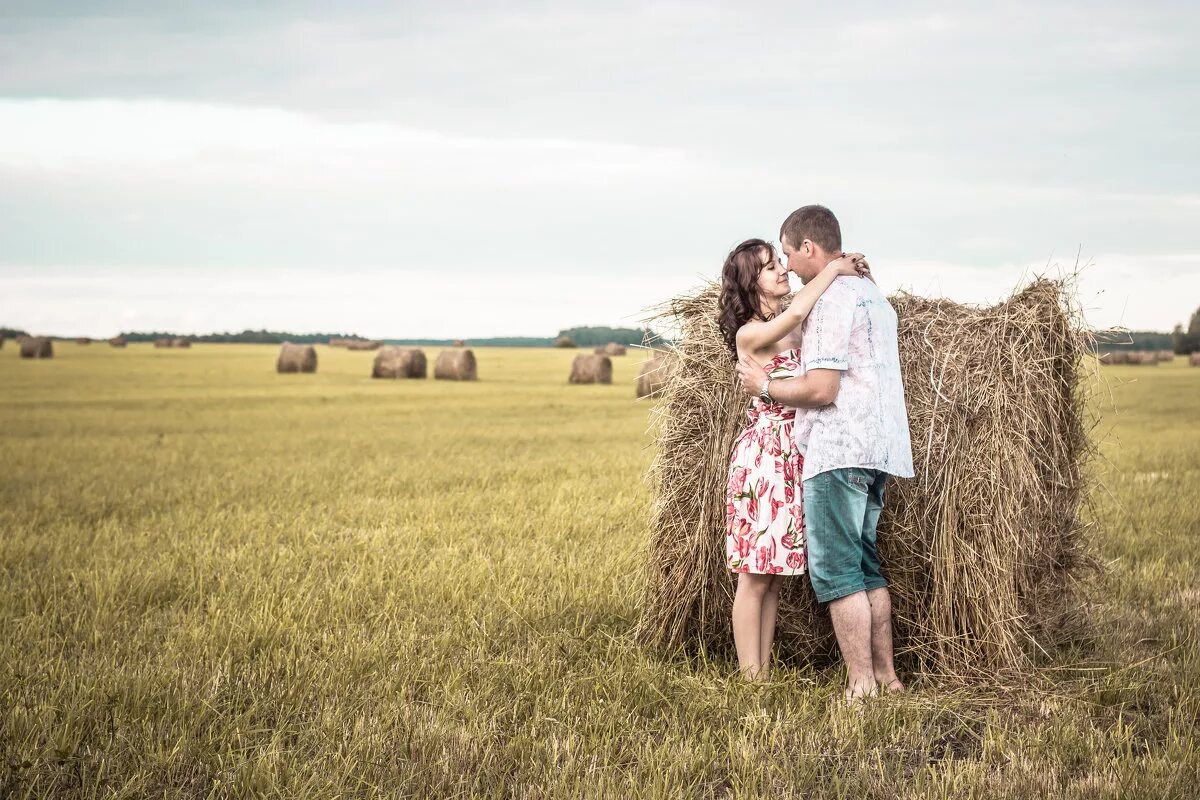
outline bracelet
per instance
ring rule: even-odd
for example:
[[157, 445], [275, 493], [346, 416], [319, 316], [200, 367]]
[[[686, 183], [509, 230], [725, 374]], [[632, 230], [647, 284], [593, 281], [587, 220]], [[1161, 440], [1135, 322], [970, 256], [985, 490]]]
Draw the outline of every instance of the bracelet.
[[774, 403], [774, 401], [769, 392], [769, 386], [773, 378], [768, 376], [760, 389], [759, 396], [762, 401], [769, 404]]

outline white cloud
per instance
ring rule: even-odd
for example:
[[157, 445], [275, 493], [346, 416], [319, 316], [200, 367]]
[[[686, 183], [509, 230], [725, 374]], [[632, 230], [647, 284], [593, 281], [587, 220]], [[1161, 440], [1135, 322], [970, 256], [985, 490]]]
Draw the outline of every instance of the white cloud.
[[306, 114], [278, 109], [148, 100], [22, 100], [0, 99], [0, 166], [12, 169], [71, 174], [89, 173], [126, 174], [133, 169], [155, 179], [225, 180], [268, 179], [281, 183], [327, 182], [385, 175], [422, 177], [455, 184], [587, 184], [617, 180], [636, 174], [640, 178], [669, 176], [686, 164], [685, 154], [679, 149], [548, 138], [494, 138], [450, 135], [386, 122], [344, 122], [323, 120]]

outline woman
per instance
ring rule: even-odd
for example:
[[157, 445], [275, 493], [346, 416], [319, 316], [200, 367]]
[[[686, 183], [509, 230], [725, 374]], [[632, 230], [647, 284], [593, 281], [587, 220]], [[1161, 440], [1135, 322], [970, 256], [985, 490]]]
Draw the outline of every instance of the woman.
[[[783, 576], [804, 574], [806, 567], [801, 477], [803, 460], [792, 439], [795, 409], [752, 398], [746, 428], [735, 441], [730, 466], [726, 499], [728, 567], [738, 574], [732, 619], [734, 637], [741, 673], [749, 680], [767, 680]], [[760, 362], [771, 379], [800, 374], [800, 327], [819, 298], [838, 276], [869, 275], [861, 254], [848, 254], [834, 260], [799, 292], [785, 311], [781, 305], [790, 292], [787, 270], [768, 243], [758, 238], [742, 242], [729, 254], [723, 266], [719, 312], [719, 325], [735, 361], [746, 354]]]

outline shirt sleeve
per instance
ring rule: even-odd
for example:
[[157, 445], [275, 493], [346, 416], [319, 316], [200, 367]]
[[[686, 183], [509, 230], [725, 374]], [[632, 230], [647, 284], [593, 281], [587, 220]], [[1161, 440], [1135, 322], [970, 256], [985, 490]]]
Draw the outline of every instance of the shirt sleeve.
[[803, 330], [802, 356], [804, 370], [821, 369], [847, 370], [849, 366], [849, 354], [850, 338], [857, 302], [852, 292], [835, 291], [836, 284], [818, 299]]

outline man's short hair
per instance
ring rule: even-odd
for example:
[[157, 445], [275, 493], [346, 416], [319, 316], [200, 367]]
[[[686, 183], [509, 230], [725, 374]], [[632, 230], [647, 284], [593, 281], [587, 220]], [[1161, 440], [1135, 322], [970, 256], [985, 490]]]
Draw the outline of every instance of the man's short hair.
[[840, 253], [842, 246], [840, 226], [836, 217], [828, 208], [820, 205], [808, 205], [793, 211], [782, 224], [780, 231], [781, 240], [785, 237], [792, 248], [798, 248], [804, 239], [809, 239], [827, 253], [831, 254]]

